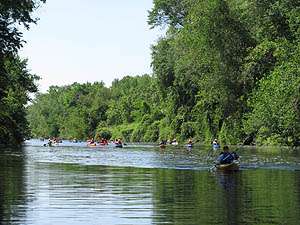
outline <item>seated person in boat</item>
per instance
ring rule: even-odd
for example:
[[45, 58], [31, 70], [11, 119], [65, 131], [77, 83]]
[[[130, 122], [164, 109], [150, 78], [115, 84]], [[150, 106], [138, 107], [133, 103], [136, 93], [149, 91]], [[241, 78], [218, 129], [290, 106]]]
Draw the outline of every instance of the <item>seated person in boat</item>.
[[167, 141], [165, 140], [161, 140], [159, 144], [160, 145], [166, 145], [167, 143]]
[[187, 146], [190, 147], [194, 146], [193, 145], [193, 141], [190, 137], [187, 143]]
[[122, 141], [119, 137], [119, 139], [116, 139], [115, 144], [120, 145], [122, 145]]
[[172, 145], [178, 145], [178, 143], [176, 139], [174, 139], [169, 143]]
[[217, 139], [214, 139], [214, 141], [212, 143], [214, 149], [216, 149], [220, 148], [220, 144], [219, 144]]
[[51, 147], [53, 143], [51, 138], [50, 140], [49, 138], [48, 142], [48, 146], [50, 146]]
[[108, 141], [104, 138], [101, 138], [100, 143], [102, 145], [108, 145]]
[[229, 164], [233, 162], [233, 161], [238, 159], [239, 157], [236, 152], [231, 152], [230, 153], [229, 148], [228, 146], [224, 146], [223, 148], [223, 152], [221, 152], [217, 160], [217, 164]]
[[90, 138], [92, 139], [88, 139], [87, 142], [88, 146], [90, 144], [94, 144], [95, 143], [94, 138]]

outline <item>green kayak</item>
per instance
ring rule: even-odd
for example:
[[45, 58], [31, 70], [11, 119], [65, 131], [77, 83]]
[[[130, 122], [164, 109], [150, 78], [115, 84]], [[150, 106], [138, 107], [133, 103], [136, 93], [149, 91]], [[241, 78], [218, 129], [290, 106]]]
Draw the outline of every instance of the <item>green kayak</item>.
[[231, 163], [227, 164], [219, 164], [215, 165], [216, 169], [222, 171], [235, 171], [239, 169], [239, 161], [236, 160]]

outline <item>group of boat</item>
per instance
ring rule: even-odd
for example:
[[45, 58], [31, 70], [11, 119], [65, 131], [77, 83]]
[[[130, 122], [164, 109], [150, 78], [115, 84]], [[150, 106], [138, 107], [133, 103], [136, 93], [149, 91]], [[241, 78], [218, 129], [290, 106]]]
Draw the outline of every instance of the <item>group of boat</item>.
[[[224, 146], [222, 151], [219, 155], [215, 162], [215, 163], [211, 169], [215, 170], [224, 171], [235, 171], [239, 169], [240, 164], [239, 160], [239, 156], [234, 152], [229, 152], [229, 150], [228, 146]], [[118, 139], [109, 141], [103, 138], [99, 141], [94, 141], [94, 139], [91, 139], [87, 140], [87, 146], [90, 147], [102, 147], [107, 146], [119, 148], [123, 148], [124, 143], [123, 143], [121, 139]], [[168, 145], [173, 146], [178, 146], [178, 143], [176, 139], [171, 140], [173, 141], [162, 141], [159, 143], [159, 147], [162, 148], [166, 148]], [[58, 146], [62, 141], [58, 139], [54, 138], [55, 139], [49, 139], [48, 143], [43, 145], [51, 147], [54, 146]], [[222, 148], [216, 139], [212, 142], [212, 148], [215, 152]], [[193, 145], [193, 142], [190, 138], [185, 146], [189, 149], [192, 149]]]
[[[52, 138], [50, 139], [49, 139], [47, 143], [43, 145], [44, 147], [49, 146], [49, 147], [56, 146], [58, 146], [61, 142], [62, 144], [62, 140], [57, 138]], [[44, 142], [44, 139], [43, 140]]]
[[87, 146], [90, 147], [97, 147], [110, 146], [108, 145], [118, 148], [123, 148], [123, 144], [124, 145], [121, 139], [112, 140], [109, 142], [108, 140], [104, 139], [102, 139], [98, 142], [97, 142], [92, 139], [91, 140], [87, 140]]
[[[178, 146], [179, 144], [177, 140], [175, 139], [171, 140], [172, 141], [168, 140], [163, 140], [159, 143], [159, 147], [162, 148], [162, 149], [167, 147], [168, 146]], [[193, 143], [191, 139], [190, 138], [186, 146], [186, 147], [191, 148], [193, 147]]]

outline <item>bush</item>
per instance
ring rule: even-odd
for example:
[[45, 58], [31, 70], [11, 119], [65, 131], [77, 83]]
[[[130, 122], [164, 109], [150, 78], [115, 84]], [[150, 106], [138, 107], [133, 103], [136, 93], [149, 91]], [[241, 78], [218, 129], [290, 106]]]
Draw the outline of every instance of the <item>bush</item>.
[[144, 141], [149, 142], [157, 141], [159, 137], [159, 121], [157, 121], [155, 122], [148, 127], [148, 129], [147, 129], [143, 139]]
[[112, 137], [112, 134], [110, 130], [104, 130], [100, 133], [100, 137], [108, 140]]
[[241, 122], [237, 119], [233, 118], [228, 118], [223, 124], [220, 131], [219, 135], [219, 139], [225, 144], [238, 144], [243, 138], [244, 134], [242, 130], [243, 129], [242, 126]]
[[134, 130], [132, 128], [128, 128], [128, 129], [121, 130], [122, 138], [126, 141], [130, 141], [131, 139], [132, 134]]
[[181, 131], [180, 138], [181, 140], [185, 140], [187, 139], [195, 136], [195, 127], [197, 125], [193, 122], [184, 122], [181, 126]]
[[146, 131], [144, 126], [139, 124], [137, 127], [132, 133], [130, 141], [134, 142], [138, 142], [142, 141]]

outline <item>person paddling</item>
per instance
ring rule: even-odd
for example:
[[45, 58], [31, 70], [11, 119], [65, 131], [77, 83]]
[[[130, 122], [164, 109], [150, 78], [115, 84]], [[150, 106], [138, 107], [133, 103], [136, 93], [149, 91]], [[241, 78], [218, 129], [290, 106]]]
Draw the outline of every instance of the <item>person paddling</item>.
[[238, 159], [239, 157], [236, 152], [231, 152], [230, 153], [229, 148], [228, 146], [224, 146], [223, 149], [223, 153], [222, 151], [217, 159], [217, 164], [229, 164], [233, 162], [233, 161]]
[[187, 147], [189, 148], [192, 148], [193, 146], [193, 141], [190, 137], [187, 143]]
[[220, 148], [220, 144], [219, 144], [217, 139], [214, 139], [214, 142], [213, 140], [212, 145], [214, 150], [218, 150]]

